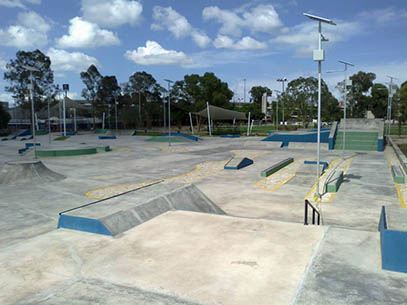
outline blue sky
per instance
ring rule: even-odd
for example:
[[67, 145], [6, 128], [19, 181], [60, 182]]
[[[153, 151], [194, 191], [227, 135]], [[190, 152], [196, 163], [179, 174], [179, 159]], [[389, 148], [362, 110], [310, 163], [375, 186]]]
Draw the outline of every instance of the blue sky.
[[[0, 0], [0, 74], [5, 70], [5, 64], [14, 57], [17, 50], [33, 50], [38, 48], [52, 59], [56, 84], [69, 83], [71, 88], [70, 96], [79, 98], [83, 85], [78, 74], [94, 63], [103, 75], [115, 75], [120, 83], [126, 82], [131, 74], [138, 71], [145, 71], [152, 74], [165, 87], [164, 79], [181, 80], [185, 74], [212, 72], [229, 84], [237, 99], [243, 97], [243, 79], [247, 79], [246, 88], [257, 85], [267, 86], [273, 89], [281, 89], [281, 84], [276, 82], [276, 78], [285, 77], [291, 80], [300, 77], [316, 76], [316, 64], [312, 60], [312, 50], [317, 47], [317, 24], [304, 17], [302, 13], [306, 12], [335, 20], [338, 26], [323, 25], [323, 34], [331, 40], [324, 44], [327, 54], [322, 70], [340, 70], [344, 67], [336, 61], [340, 59], [353, 62], [356, 66], [350, 70], [351, 74], [360, 70], [377, 73], [377, 82], [388, 82], [386, 75], [396, 76], [399, 84], [407, 79], [406, 39], [407, 13], [407, 2], [398, 0], [308, 1], [293, 0], [261, 1], [174, 0], [162, 1], [96, 0]], [[344, 77], [341, 73], [323, 75], [333, 91], [336, 83]], [[4, 90], [5, 82], [0, 78], [0, 100], [10, 101], [10, 97]]]

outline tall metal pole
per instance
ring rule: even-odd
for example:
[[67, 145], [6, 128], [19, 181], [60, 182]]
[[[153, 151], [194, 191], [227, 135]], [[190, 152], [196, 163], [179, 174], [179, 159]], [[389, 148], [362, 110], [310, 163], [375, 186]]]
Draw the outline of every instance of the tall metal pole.
[[170, 147], [171, 145], [171, 114], [170, 97], [171, 99], [170, 93], [170, 89], [171, 83], [173, 83], [174, 82], [168, 79], [165, 79], [166, 82], [168, 82], [168, 142]]
[[75, 134], [77, 132], [77, 128], [76, 113], [76, 108], [73, 108], [74, 114], [74, 130]]
[[387, 134], [388, 138], [390, 137], [391, 123], [391, 114], [393, 91], [393, 79], [397, 79], [396, 78], [391, 76], [386, 76], [391, 79], [390, 80], [388, 95], [388, 106], [387, 113], [388, 127]]
[[117, 106], [117, 98], [116, 95], [114, 99], [115, 103], [115, 124], [116, 134], [118, 134], [118, 121]]
[[139, 112], [138, 110], [139, 114], [139, 123], [141, 127], [141, 99], [140, 90], [139, 93]]
[[347, 70], [348, 66], [352, 66], [353, 67], [354, 65], [348, 62], [347, 62], [340, 60], [339, 61], [339, 62], [345, 65], [344, 72], [344, 117], [343, 136], [343, 146], [342, 153], [344, 157], [346, 146], [346, 125], [347, 111], [346, 106], [347, 108], [347, 89], [348, 83], [347, 74]]
[[51, 129], [50, 114], [50, 100], [48, 97], [48, 106], [47, 104], [48, 108], [48, 128], [49, 140], [49, 144], [51, 144]]
[[211, 124], [211, 120], [210, 113], [209, 103], [207, 101], [207, 108], [208, 124], [209, 132], [209, 136], [212, 136]]
[[163, 110], [164, 124], [164, 131], [166, 127], [166, 112], [165, 99], [163, 99]]
[[244, 103], [246, 103], [246, 79], [244, 79]]
[[192, 135], [194, 135], [194, 131], [192, 117], [191, 112], [189, 112], [190, 123]]
[[[282, 83], [282, 95], [283, 95], [285, 91], [285, 87], [284, 85], [286, 80], [287, 82], [287, 78], [280, 78], [278, 79], [277, 80], [277, 81]], [[282, 118], [283, 124], [285, 127], [285, 109], [284, 100], [282, 100], [282, 107], [283, 105], [282, 114]]]
[[[318, 62], [318, 119], [317, 123], [318, 125], [317, 130], [318, 128], [317, 139], [317, 182], [316, 193], [318, 197], [320, 193], [319, 191], [320, 171], [320, 136], [321, 114], [321, 78], [322, 62], [320, 59]], [[322, 45], [321, 21], [319, 21], [318, 24], [318, 51], [319, 51], [323, 50], [322, 49], [321, 43]]]
[[63, 102], [63, 124], [64, 132], [64, 136], [66, 136], [66, 102], [67, 96], [67, 92], [65, 89], [65, 96]]
[[36, 140], [35, 121], [34, 106], [33, 91], [34, 87], [33, 86], [33, 75], [31, 69], [30, 72], [30, 96], [31, 102], [32, 120], [32, 127], [33, 143], [34, 155], [34, 159], [38, 158], [37, 157], [36, 152]]

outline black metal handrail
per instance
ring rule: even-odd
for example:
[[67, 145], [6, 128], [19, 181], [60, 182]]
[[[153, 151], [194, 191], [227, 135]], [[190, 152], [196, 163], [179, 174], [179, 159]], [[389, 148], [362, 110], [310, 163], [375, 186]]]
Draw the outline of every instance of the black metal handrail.
[[315, 225], [315, 217], [317, 213], [317, 225], [320, 225], [320, 214], [318, 210], [307, 200], [305, 200], [305, 210], [304, 221], [304, 225], [308, 225], [308, 206], [310, 206], [312, 210], [312, 225]]
[[59, 215], [65, 214], [65, 213], [69, 212], [86, 207], [96, 204], [115, 198], [132, 192], [149, 187], [155, 185], [164, 181], [165, 180], [160, 180], [150, 184], [139, 187], [131, 190], [114, 195], [110, 197], [106, 198], [96, 201], [86, 204], [73, 208], [60, 212]]

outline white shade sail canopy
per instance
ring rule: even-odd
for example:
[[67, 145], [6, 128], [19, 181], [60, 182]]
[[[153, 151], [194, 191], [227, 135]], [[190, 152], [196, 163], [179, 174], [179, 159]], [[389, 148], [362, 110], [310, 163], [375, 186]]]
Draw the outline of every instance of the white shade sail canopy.
[[[226, 109], [220, 107], [209, 105], [209, 113], [211, 120], [247, 120], [246, 114], [242, 112], [235, 111]], [[206, 118], [208, 118], [208, 108], [206, 107], [202, 110], [193, 114]]]

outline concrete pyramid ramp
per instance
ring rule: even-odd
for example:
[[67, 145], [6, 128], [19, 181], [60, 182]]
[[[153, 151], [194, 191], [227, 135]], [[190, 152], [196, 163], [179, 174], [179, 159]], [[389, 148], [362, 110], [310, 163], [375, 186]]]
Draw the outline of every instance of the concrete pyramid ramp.
[[16, 185], [28, 183], [33, 184], [37, 184], [53, 182], [58, 181], [65, 179], [66, 177], [53, 171], [47, 168], [41, 161], [37, 160], [35, 161], [12, 161], [6, 162], [0, 172], [0, 185]]
[[232, 158], [224, 167], [224, 169], [231, 170], [238, 170], [242, 168], [246, 167], [254, 163], [251, 159], [245, 157], [243, 158]]
[[[106, 201], [100, 204], [95, 204], [60, 215], [58, 224], [58, 228], [65, 228], [100, 234], [114, 236], [132, 228], [171, 210], [179, 210], [224, 215], [226, 213], [216, 205], [198, 189], [195, 185], [190, 184], [145, 201], [140, 204], [137, 199], [133, 197], [132, 204], [123, 200], [123, 202]], [[153, 194], [160, 193], [160, 185], [153, 188]], [[110, 210], [110, 214], [105, 212]]]

